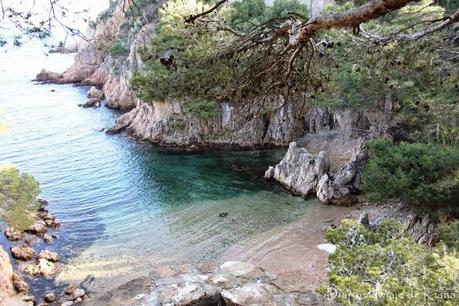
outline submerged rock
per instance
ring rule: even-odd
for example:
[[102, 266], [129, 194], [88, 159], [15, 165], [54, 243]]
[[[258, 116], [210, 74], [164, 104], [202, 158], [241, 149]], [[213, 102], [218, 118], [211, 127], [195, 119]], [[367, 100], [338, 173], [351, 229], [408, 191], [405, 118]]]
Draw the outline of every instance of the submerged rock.
[[223, 273], [228, 273], [234, 276], [242, 276], [250, 273], [255, 270], [255, 266], [252, 263], [234, 261], [230, 261], [225, 263], [221, 265], [221, 269]]
[[53, 236], [49, 234], [46, 234], [43, 236], [43, 240], [46, 242], [44, 243], [51, 244], [54, 242], [54, 238]]
[[40, 259], [44, 259], [53, 262], [58, 262], [60, 258], [59, 259], [59, 255], [55, 252], [52, 252], [47, 250], [43, 250], [39, 253], [38, 258]]

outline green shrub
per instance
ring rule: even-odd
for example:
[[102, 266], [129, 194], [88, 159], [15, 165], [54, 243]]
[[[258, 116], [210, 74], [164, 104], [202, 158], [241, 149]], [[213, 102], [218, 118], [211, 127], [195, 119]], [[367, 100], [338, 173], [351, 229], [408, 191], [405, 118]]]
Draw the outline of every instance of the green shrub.
[[215, 117], [217, 113], [218, 104], [214, 101], [198, 100], [194, 100], [184, 104], [184, 109], [185, 113], [188, 113], [193, 115], [203, 120], [209, 120]]
[[363, 190], [372, 201], [381, 202], [391, 198], [400, 198], [414, 207], [426, 209], [444, 208], [457, 209], [459, 194], [459, 154], [457, 148], [440, 146], [434, 144], [412, 143], [402, 143], [395, 146], [390, 140], [378, 139], [370, 142], [370, 151], [371, 157], [365, 171], [363, 179]]
[[336, 252], [329, 257], [329, 287], [320, 289], [321, 293], [328, 294], [344, 305], [455, 305], [459, 304], [459, 288], [457, 284], [459, 277], [459, 259], [451, 254], [445, 253], [439, 248], [430, 249], [420, 245], [405, 237], [401, 231], [402, 225], [396, 220], [385, 220], [382, 225], [385, 229], [370, 230], [353, 220], [344, 220], [339, 227], [328, 231], [327, 238], [338, 246]]
[[216, 102], [221, 100], [221, 93], [236, 76], [236, 71], [233, 65], [222, 61], [215, 65], [212, 59], [212, 55], [218, 45], [228, 37], [228, 32], [218, 32], [213, 29], [216, 25], [208, 24], [197, 21], [191, 25], [184, 22], [185, 18], [209, 8], [211, 6], [199, 1], [172, 0], [167, 2], [161, 10], [161, 18], [150, 46], [142, 50], [142, 57], [146, 59], [148, 67], [145, 72], [135, 75], [131, 81], [131, 87], [142, 100], [148, 102], [157, 100], [161, 101], [177, 99], [181, 101], [190, 112], [200, 114], [204, 117], [211, 117], [209, 111], [215, 110]]
[[122, 41], [118, 38], [116, 39], [115, 39], [110, 49], [110, 54], [115, 57], [124, 57], [128, 55], [129, 55], [129, 49], [124, 46]]
[[459, 221], [454, 221], [440, 226], [439, 233], [439, 237], [442, 242], [451, 250], [457, 252], [458, 255], [459, 253]]
[[39, 195], [39, 184], [33, 177], [26, 173], [20, 173], [19, 170], [13, 167], [5, 167], [0, 167], [0, 211], [8, 224], [17, 228], [23, 230], [33, 223], [35, 219], [30, 213], [37, 208], [39, 204], [36, 197]]
[[307, 17], [308, 13], [307, 12], [306, 5], [296, 0], [275, 0], [272, 7], [268, 7], [265, 3], [265, 0], [250, 0], [252, 1], [237, 0], [232, 3], [226, 17], [229, 25], [242, 32], [247, 32], [271, 19], [286, 17], [289, 13], [293, 13]]

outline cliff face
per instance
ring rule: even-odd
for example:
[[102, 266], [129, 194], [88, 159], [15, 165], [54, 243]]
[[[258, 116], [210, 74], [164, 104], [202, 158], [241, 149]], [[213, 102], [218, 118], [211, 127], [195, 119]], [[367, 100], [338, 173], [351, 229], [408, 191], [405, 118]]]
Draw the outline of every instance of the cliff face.
[[[153, 2], [142, 10], [142, 26], [128, 18], [121, 7], [115, 8], [105, 19], [99, 18], [97, 26], [87, 35], [93, 39], [80, 49], [75, 58], [75, 63], [62, 74], [43, 71], [37, 76], [37, 80], [45, 82], [64, 83], [75, 83], [102, 87], [107, 107], [131, 111], [120, 117], [117, 123], [109, 132], [114, 133], [125, 131], [136, 138], [164, 145], [178, 146], [203, 145], [218, 145], [227, 144], [248, 147], [260, 145], [287, 145], [309, 133], [317, 133], [323, 131], [341, 131], [349, 138], [355, 129], [366, 129], [370, 126], [363, 112], [346, 110], [330, 111], [325, 108], [305, 108], [297, 103], [283, 104], [281, 98], [269, 102], [274, 110], [268, 117], [257, 103], [242, 106], [229, 103], [220, 104], [215, 116], [210, 119], [203, 120], [185, 111], [180, 101], [160, 102], [140, 101], [129, 88], [129, 81], [136, 72], [141, 71], [144, 65], [139, 50], [150, 41], [159, 18], [159, 9], [164, 1], [160, 0]], [[122, 37], [126, 55], [115, 54], [110, 50], [118, 43]]]
[[[88, 41], [84, 42], [76, 55], [74, 64], [61, 74], [43, 70], [37, 75], [36, 81], [62, 84], [73, 83], [84, 85], [92, 85], [102, 87], [106, 101], [106, 105], [111, 108], [128, 110], [134, 108], [139, 102], [129, 88], [129, 79], [142, 68], [143, 63], [138, 51], [150, 38], [153, 33], [158, 17], [158, 10], [163, 1], [155, 1], [147, 8], [149, 21], [138, 30], [134, 30], [126, 26], [129, 22], [122, 7], [117, 7], [107, 18], [99, 20], [95, 28], [89, 30], [87, 35]], [[111, 54], [110, 50], [114, 43], [121, 35], [128, 48], [126, 55], [119, 56]]]
[[28, 299], [28, 296], [22, 293], [17, 293], [14, 282], [14, 277], [13, 269], [8, 255], [0, 244], [0, 305], [21, 306], [32, 306], [34, 303]]
[[[348, 109], [332, 110], [322, 107], [306, 107], [300, 102], [283, 103], [282, 98], [273, 98], [268, 103], [272, 111], [269, 115], [264, 111], [263, 106], [256, 102], [244, 105], [235, 105], [229, 102], [219, 104], [215, 115], [211, 118], [202, 119], [186, 110], [180, 101], [140, 101], [129, 88], [129, 81], [136, 72], [142, 71], [144, 65], [140, 50], [150, 41], [159, 18], [159, 9], [164, 1], [158, 0], [143, 9], [142, 17], [143, 23], [136, 28], [120, 7], [91, 31], [92, 42], [81, 49], [76, 56], [74, 65], [62, 74], [43, 71], [37, 77], [38, 81], [64, 83], [76, 83], [101, 87], [108, 107], [130, 111], [121, 116], [113, 127], [106, 132], [113, 134], [124, 131], [135, 138], [167, 146], [196, 147], [216, 145], [234, 145], [242, 147], [249, 147], [270, 145], [285, 146], [295, 141], [283, 161], [267, 173], [267, 178], [274, 178], [295, 192], [304, 196], [315, 195], [327, 203], [337, 203], [355, 193], [360, 182], [360, 174], [365, 162], [364, 142], [360, 138], [368, 133], [381, 134], [387, 125], [387, 116], [381, 116], [382, 113]], [[124, 43], [122, 55], [113, 52], [113, 46], [120, 43], [120, 37]]]

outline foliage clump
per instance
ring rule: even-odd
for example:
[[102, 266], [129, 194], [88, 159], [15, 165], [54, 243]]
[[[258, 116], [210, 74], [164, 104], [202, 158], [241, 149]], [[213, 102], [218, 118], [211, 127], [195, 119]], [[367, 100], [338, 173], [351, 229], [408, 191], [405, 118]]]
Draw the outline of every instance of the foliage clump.
[[115, 39], [110, 49], [110, 54], [115, 57], [124, 57], [128, 55], [129, 55], [129, 50], [128, 48], [124, 46], [123, 42], [121, 39], [117, 38], [118, 39]]
[[185, 103], [185, 110], [195, 115], [202, 115], [206, 118], [210, 118], [217, 102], [219, 89], [226, 87], [232, 78], [236, 76], [234, 68], [223, 63], [217, 66], [212, 64], [209, 60], [213, 51], [221, 41], [225, 41], [226, 33], [216, 33], [208, 28], [213, 26], [200, 23], [188, 24], [184, 22], [185, 18], [209, 8], [211, 6], [199, 1], [172, 0], [166, 3], [161, 10], [161, 18], [151, 45], [148, 49], [149, 59], [147, 63], [148, 67], [147, 72], [135, 75], [130, 84], [144, 102], [179, 99]]
[[458, 205], [459, 193], [459, 150], [454, 147], [446, 147], [434, 144], [414, 143], [401, 143], [397, 145], [386, 139], [372, 140], [369, 145], [371, 157], [365, 171], [363, 179], [363, 190], [372, 201], [381, 202], [391, 198], [399, 198], [415, 208], [428, 209], [436, 209], [441, 208], [455, 210], [459, 209]]
[[146, 71], [135, 75], [131, 81], [131, 86], [140, 98], [145, 102], [154, 101], [177, 100], [183, 102], [185, 111], [204, 119], [211, 119], [218, 103], [241, 95], [241, 91], [236, 90], [233, 85], [250, 65], [247, 61], [248, 57], [242, 54], [235, 60], [226, 60], [217, 55], [217, 50], [223, 50], [232, 43], [235, 33], [249, 30], [271, 18], [287, 14], [292, 10], [301, 9], [300, 13], [305, 13], [304, 5], [300, 5], [297, 0], [281, 1], [276, 1], [272, 8], [268, 8], [263, 1], [236, 1], [231, 6], [212, 15], [210, 19], [203, 20], [199, 19], [190, 24], [183, 21], [190, 16], [197, 14], [210, 8], [212, 1], [185, 0], [171, 0], [164, 5], [160, 12], [161, 17], [151, 44], [141, 50], [142, 59], [146, 61], [147, 67]]
[[326, 235], [328, 240], [337, 245], [337, 251], [329, 257], [330, 268], [329, 277], [330, 284], [328, 288], [321, 288], [321, 292], [328, 295], [344, 305], [457, 305], [459, 301], [459, 288], [457, 284], [459, 277], [459, 258], [444, 251], [441, 247], [432, 249], [417, 244], [405, 236], [402, 225], [397, 220], [387, 219], [374, 229], [369, 229], [353, 220], [343, 220], [337, 228], [329, 230]]
[[451, 251], [455, 251], [458, 256], [459, 254], [459, 221], [455, 221], [451, 222], [441, 225], [439, 231], [439, 238]]
[[272, 6], [273, 7], [267, 6], [265, 0], [252, 0], [250, 1], [238, 0], [233, 2], [228, 10], [224, 12], [227, 23], [235, 29], [244, 33], [248, 32], [272, 19], [286, 17], [290, 14], [295, 14], [304, 17], [308, 16], [306, 5], [297, 0], [275, 0]]
[[0, 168], [0, 213], [8, 224], [21, 230], [25, 229], [32, 224], [35, 220], [32, 213], [39, 205], [37, 198], [40, 191], [38, 182], [30, 175], [24, 172], [22, 174], [17, 168], [9, 166], [4, 166]]

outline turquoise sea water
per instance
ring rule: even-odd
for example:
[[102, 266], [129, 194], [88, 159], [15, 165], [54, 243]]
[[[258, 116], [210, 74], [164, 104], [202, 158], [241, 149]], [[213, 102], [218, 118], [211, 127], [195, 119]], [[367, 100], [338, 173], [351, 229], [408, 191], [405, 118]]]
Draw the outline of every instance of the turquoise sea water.
[[[104, 107], [96, 109], [83, 109], [76, 105], [85, 101], [87, 89], [70, 85], [34, 85], [31, 81], [42, 68], [61, 71], [72, 63], [72, 57], [68, 55], [44, 55], [39, 47], [24, 47], [0, 56], [0, 107], [7, 130], [0, 135], [0, 164], [9, 163], [35, 176], [41, 183], [42, 197], [50, 201], [50, 211], [57, 216], [62, 225], [58, 232], [59, 238], [49, 249], [58, 251], [67, 264], [57, 281], [64, 282], [80, 280], [91, 273], [101, 284], [108, 280], [112, 284], [133, 274], [146, 271], [149, 267], [165, 263], [194, 262], [217, 259], [229, 247], [274, 227], [294, 221], [301, 217], [307, 207], [317, 203], [292, 196], [276, 185], [263, 180], [262, 175], [267, 166], [279, 160], [282, 151], [263, 151], [187, 153], [168, 152], [147, 144], [139, 144], [122, 135], [108, 136], [101, 130], [111, 126], [119, 114]], [[219, 216], [221, 212], [228, 213], [226, 217]], [[49, 282], [36, 287], [50, 286]]]

